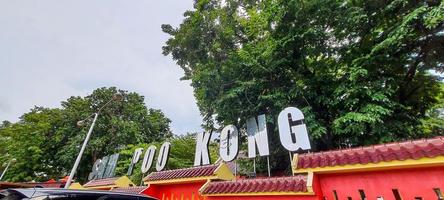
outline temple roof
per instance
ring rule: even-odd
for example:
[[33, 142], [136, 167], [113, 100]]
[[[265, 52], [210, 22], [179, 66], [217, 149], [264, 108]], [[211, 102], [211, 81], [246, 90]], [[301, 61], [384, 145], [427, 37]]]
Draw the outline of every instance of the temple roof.
[[82, 186], [85, 188], [106, 189], [107, 189], [115, 187], [125, 187], [134, 186], [134, 184], [127, 176], [123, 176], [121, 177], [106, 178], [104, 179], [92, 180]]
[[204, 166], [194, 167], [181, 169], [162, 171], [158, 172], [154, 172], [150, 174], [143, 179], [146, 181], [154, 181], [165, 180], [174, 179], [187, 178], [191, 178], [213, 176], [215, 173], [218, 167], [218, 165], [208, 165]]
[[110, 190], [113, 192], [120, 192], [134, 194], [140, 194], [149, 187], [145, 186], [133, 186], [135, 187], [130, 187], [114, 188]]
[[361, 164], [363, 165], [371, 163], [375, 163], [395, 161], [402, 161], [410, 159], [417, 160], [423, 158], [433, 158], [439, 156], [444, 156], [444, 137], [438, 137], [430, 139], [424, 139], [411, 141], [390, 143], [363, 147], [323, 152], [302, 154], [296, 155], [294, 161], [298, 169], [316, 168]]
[[210, 182], [200, 190], [203, 195], [211, 195], [234, 194], [250, 194], [277, 193], [304, 193], [308, 192], [307, 185], [307, 176], [303, 175], [296, 176], [284, 177], [268, 178], [242, 179], [231, 181], [214, 181]]
[[234, 175], [231, 170], [229, 166], [225, 163], [222, 162], [217, 164], [193, 167], [189, 168], [170, 170], [158, 172], [154, 172], [145, 177], [144, 180], [145, 184], [174, 184], [187, 182], [190, 183], [195, 182], [199, 182], [211, 180], [230, 180], [234, 179]]
[[113, 178], [109, 178], [94, 180], [92, 180], [83, 185], [85, 187], [92, 187], [101, 186], [114, 185], [116, 180], [120, 177], [115, 177]]

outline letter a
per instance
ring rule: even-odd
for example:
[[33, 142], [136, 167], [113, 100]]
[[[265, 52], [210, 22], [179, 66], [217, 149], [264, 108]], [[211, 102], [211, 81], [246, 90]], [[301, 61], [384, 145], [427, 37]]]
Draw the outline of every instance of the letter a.
[[206, 165], [210, 164], [209, 152], [208, 147], [210, 141], [211, 135], [211, 133], [202, 132], [197, 134], [196, 143], [196, 148], [195, 155], [194, 166]]

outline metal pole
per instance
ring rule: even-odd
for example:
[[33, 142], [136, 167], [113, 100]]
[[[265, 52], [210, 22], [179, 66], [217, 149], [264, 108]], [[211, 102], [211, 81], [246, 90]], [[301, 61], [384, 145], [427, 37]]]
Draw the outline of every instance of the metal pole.
[[71, 182], [74, 176], [79, 164], [83, 153], [85, 149], [92, 132], [93, 129], [96, 121], [98, 117], [99, 113], [95, 113], [95, 116], [88, 132], [85, 139], [81, 149], [78, 155], [73, 167], [71, 171], [68, 179], [65, 185], [65, 189], [68, 189], [71, 184]]
[[254, 173], [256, 177], [256, 161], [254, 157], [254, 163], [253, 161], [254, 169]]
[[293, 160], [291, 151], [289, 151], [290, 164], [292, 164], [293, 161], [291, 160]]
[[270, 165], [269, 156], [267, 156], [267, 160], [268, 170], [268, 177], [271, 177], [270, 169]]
[[142, 173], [142, 178], [141, 179], [140, 186], [143, 186], [144, 185], [144, 181], [143, 180], [145, 176], [145, 173]]
[[237, 160], [234, 160], [234, 165], [235, 163], [234, 169], [235, 173], [234, 171], [235, 175], [234, 173], [235, 177], [235, 181], [237, 178]]
[[0, 180], [2, 180], [2, 179], [9, 167], [11, 163], [11, 161], [9, 161], [6, 167], [2, 173], [0, 177]]

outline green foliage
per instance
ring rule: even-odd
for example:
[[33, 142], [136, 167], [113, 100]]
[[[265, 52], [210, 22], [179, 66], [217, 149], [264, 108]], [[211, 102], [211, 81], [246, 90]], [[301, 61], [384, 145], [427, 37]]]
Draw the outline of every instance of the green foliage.
[[[187, 134], [185, 135], [175, 136], [167, 139], [171, 144], [169, 159], [167, 164], [166, 169], [176, 169], [187, 168], [192, 167], [194, 163], [195, 145], [195, 134]], [[143, 148], [144, 152], [151, 145], [157, 146], [157, 151], [165, 141], [158, 141], [160, 142], [148, 143], [150, 144], [145, 143], [136, 145], [129, 144], [123, 149], [119, 152], [120, 156], [116, 172], [117, 175], [125, 175], [129, 167], [135, 149], [139, 148]], [[155, 162], [157, 162], [157, 153], [154, 159], [153, 165], [147, 174], [142, 174], [141, 169], [142, 162], [144, 153], [143, 153], [139, 161], [135, 166], [132, 174], [130, 178], [134, 183], [139, 184], [142, 182], [142, 177], [144, 177], [150, 173], [156, 171], [155, 166]], [[210, 153], [210, 158], [217, 158], [218, 152], [218, 144], [212, 142], [209, 147]], [[213, 162], [216, 160], [212, 160]]]
[[[261, 1], [241, 0], [197, 0], [194, 5], [194, 10], [185, 12], [185, 18], [178, 28], [162, 24], [163, 31], [171, 36], [163, 48], [163, 53], [172, 57], [185, 72], [183, 79], [191, 80], [198, 105], [208, 129], [213, 129], [214, 124], [242, 126], [247, 118], [264, 113], [268, 115], [270, 138], [277, 138], [276, 117], [281, 110], [288, 106], [295, 106], [303, 110], [315, 150], [320, 150], [363, 145], [443, 134], [430, 127], [423, 127], [423, 120], [427, 119], [427, 112], [437, 104], [440, 91], [438, 76], [430, 74], [430, 70], [442, 72], [444, 64], [443, 1], [375, 0], [265, 0]], [[276, 140], [272, 145], [274, 153], [271, 162], [276, 163], [280, 160], [287, 161], [285, 152]]]
[[[94, 161], [104, 156], [117, 152], [129, 144], [148, 143], [162, 140], [172, 135], [169, 126], [170, 120], [159, 110], [147, 109], [144, 102], [144, 97], [136, 93], [123, 91], [113, 87], [96, 89], [92, 94], [85, 97], [71, 97], [62, 103], [62, 108], [56, 109], [37, 107], [24, 114], [17, 123], [3, 123], [0, 129], [0, 138], [1, 152], [0, 163], [4, 163], [13, 158], [17, 160], [11, 167], [4, 180], [17, 181], [46, 180], [52, 178], [56, 179], [68, 174], [78, 154], [92, 120], [89, 116], [110, 100], [116, 92], [122, 93], [124, 97], [122, 101], [112, 102], [103, 108], [99, 116], [77, 172], [77, 179], [81, 181], [85, 180], [91, 170]], [[77, 127], [77, 121], [85, 119], [89, 119], [83, 127]]]
[[444, 135], [444, 83], [441, 83], [441, 92], [436, 98], [439, 103], [434, 106], [429, 110], [427, 111], [425, 119], [422, 119], [422, 125], [419, 129], [423, 130], [424, 134], [432, 136], [437, 135]]

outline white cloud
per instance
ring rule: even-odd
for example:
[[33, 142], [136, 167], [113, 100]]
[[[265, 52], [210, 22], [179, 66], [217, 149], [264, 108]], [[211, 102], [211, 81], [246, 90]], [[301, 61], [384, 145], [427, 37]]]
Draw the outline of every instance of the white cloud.
[[143, 0], [124, 1], [120, 0], [98, 0], [94, 1], [84, 0], [69, 1], [49, 0], [33, 1], [15, 0], [13, 1], [0, 1], [0, 53], [0, 83], [3, 89], [0, 100], [0, 120], [16, 121], [19, 116], [34, 106], [59, 107], [61, 101], [73, 95], [86, 95], [97, 87], [112, 86], [131, 91], [135, 91], [145, 96], [150, 107], [162, 109], [173, 122], [172, 127], [175, 134], [182, 134], [188, 131], [199, 131], [201, 120], [189, 82], [179, 81], [183, 73], [170, 57], [166, 57], [161, 54], [161, 48], [169, 36], [161, 32], [160, 25], [166, 23], [177, 25], [182, 21], [184, 11], [192, 8], [192, 1], [174, 0], [159, 1]]

